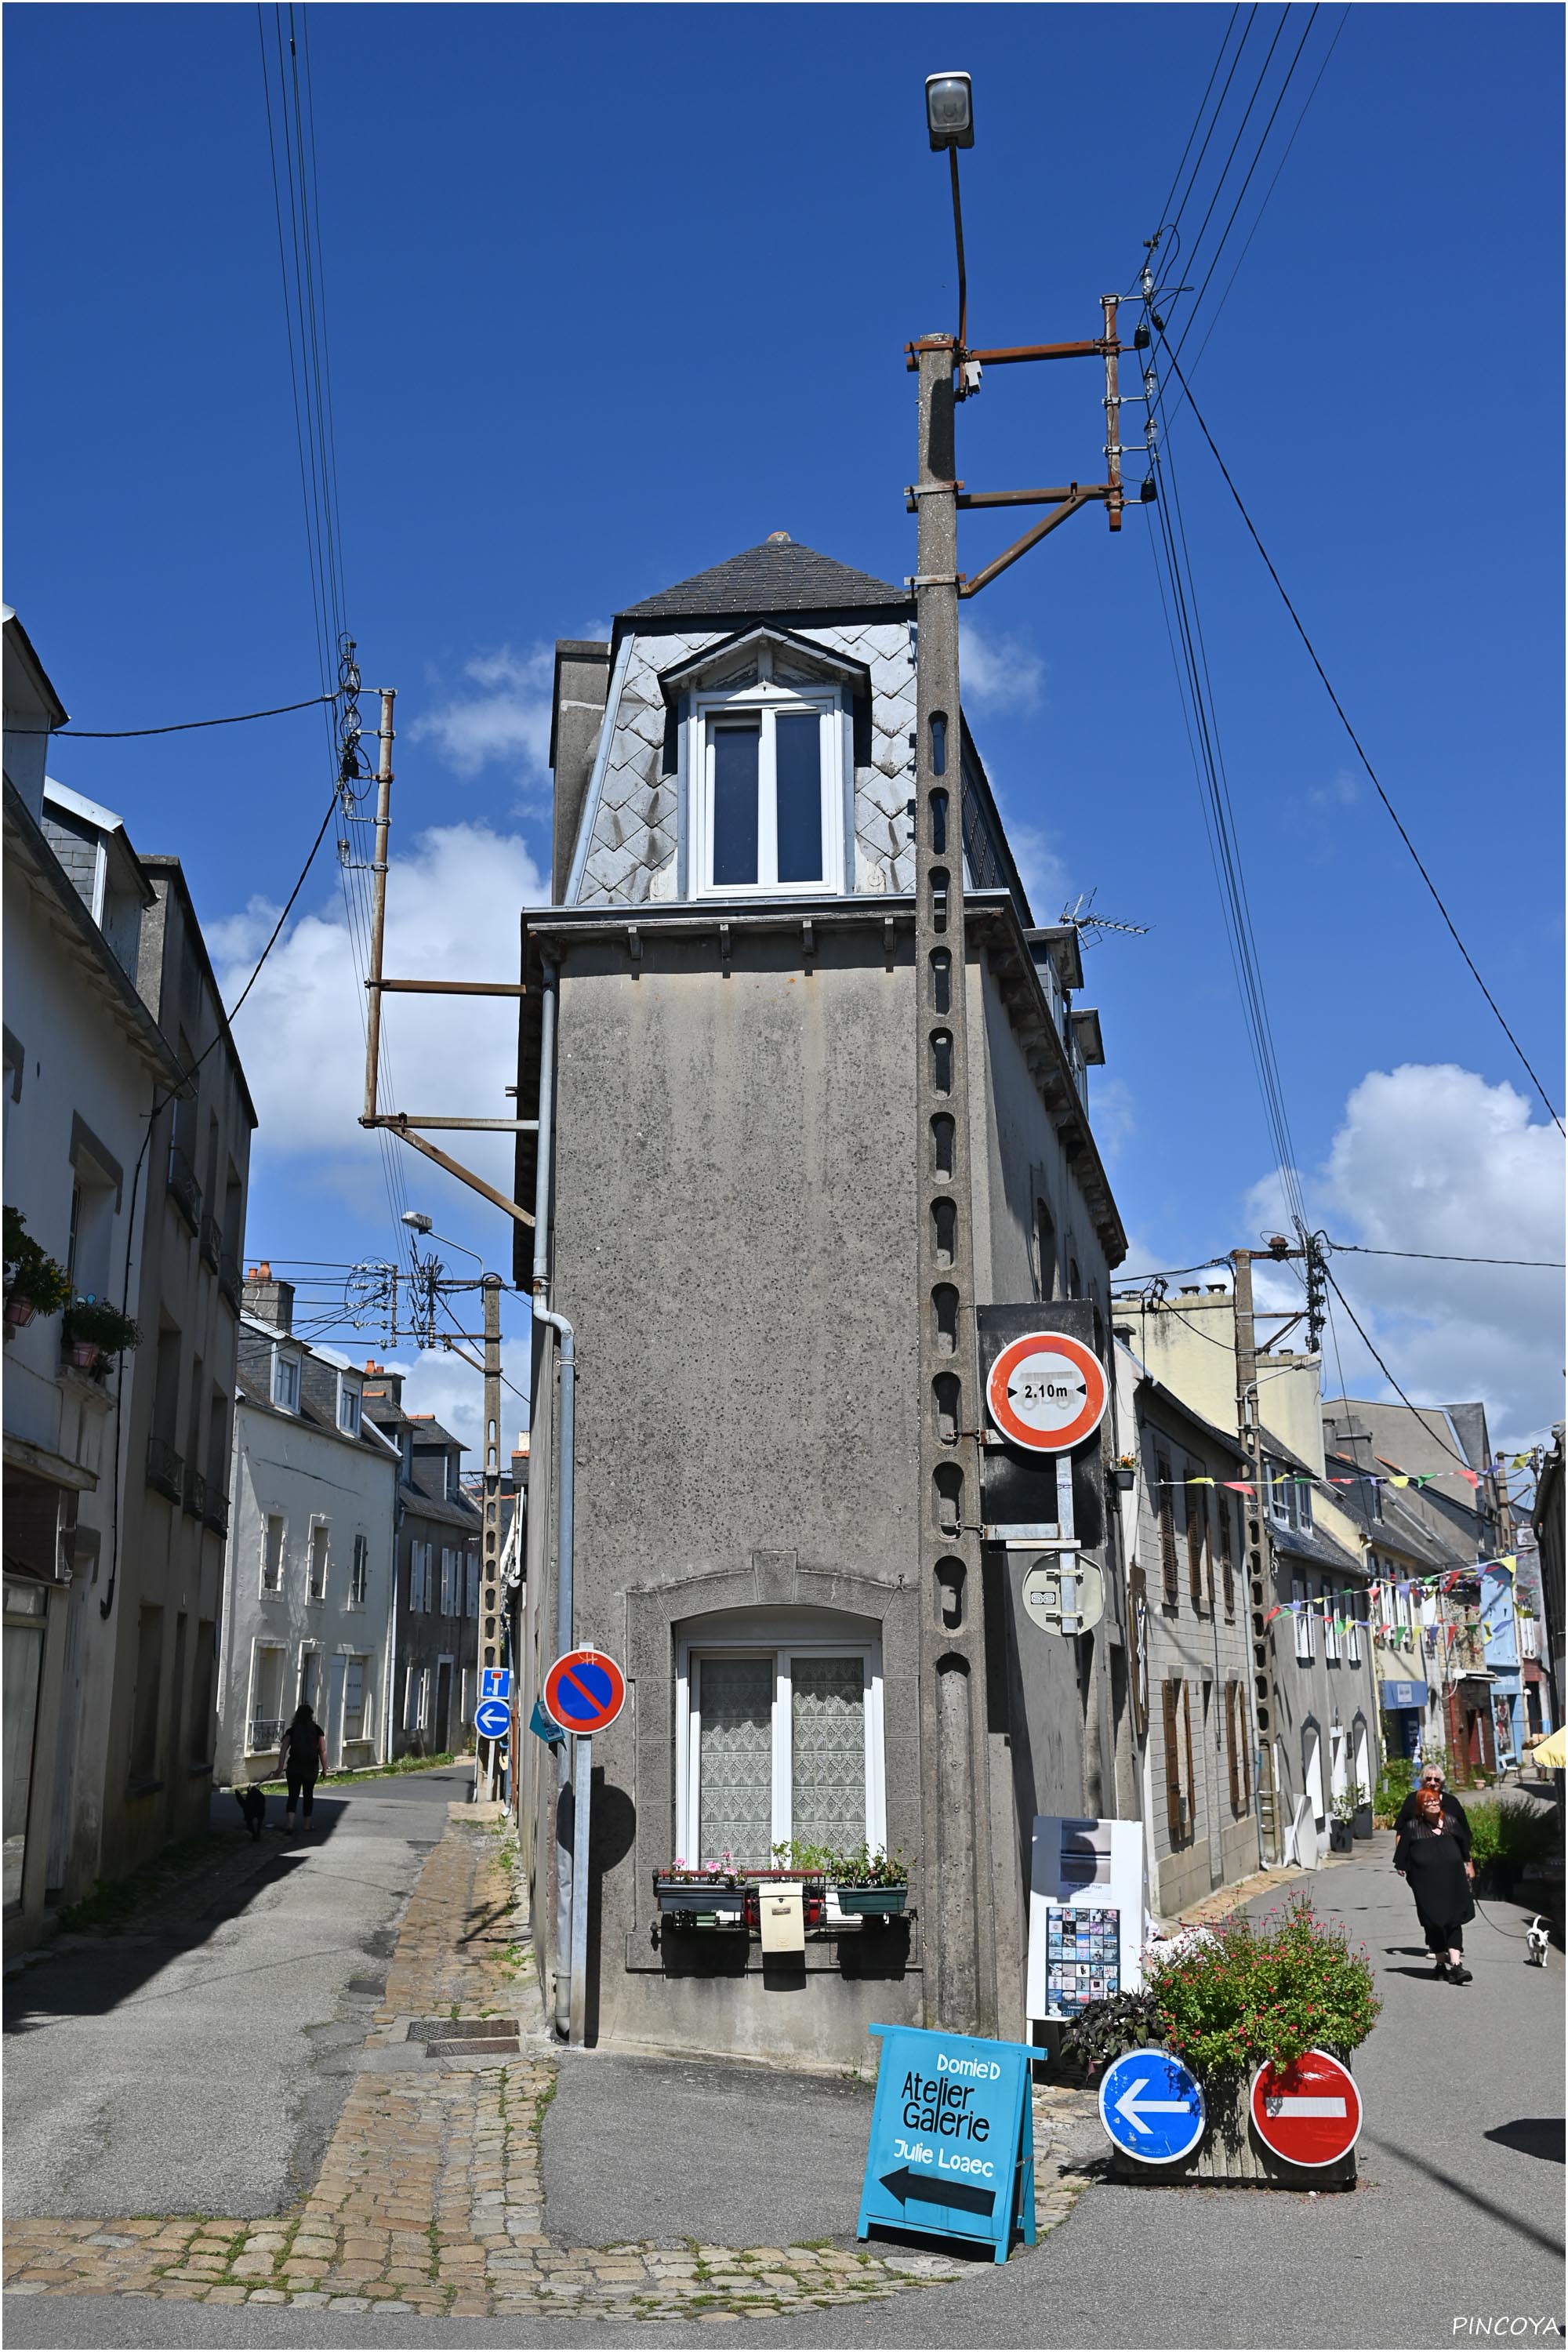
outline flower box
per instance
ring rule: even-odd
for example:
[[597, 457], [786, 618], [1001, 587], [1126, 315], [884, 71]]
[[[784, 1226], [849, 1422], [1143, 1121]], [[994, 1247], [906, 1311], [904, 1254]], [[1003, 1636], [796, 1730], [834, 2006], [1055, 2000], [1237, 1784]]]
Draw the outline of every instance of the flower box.
[[1115, 1485], [1120, 1491], [1130, 1492], [1134, 1488], [1136, 1478], [1136, 1468], [1116, 1465], [1114, 1472]]
[[839, 1911], [847, 1916], [886, 1916], [901, 1914], [906, 1910], [909, 1892], [907, 1885], [865, 1885], [834, 1886], [831, 1891]]
[[655, 1872], [654, 1876], [655, 1895], [661, 1913], [733, 1915], [738, 1925], [745, 1906], [745, 1888], [733, 1881], [718, 1875], [681, 1875]]
[[1369, 1839], [1374, 1830], [1373, 1805], [1369, 1803], [1357, 1808], [1352, 1817], [1352, 1827], [1353, 1837], [1360, 1840]]
[[5, 1301], [5, 1318], [7, 1323], [18, 1326], [25, 1326], [32, 1320], [37, 1310], [33, 1301], [14, 1293]]
[[1341, 1820], [1336, 1818], [1330, 1822], [1330, 1845], [1331, 1853], [1350, 1853], [1352, 1847], [1352, 1820]]

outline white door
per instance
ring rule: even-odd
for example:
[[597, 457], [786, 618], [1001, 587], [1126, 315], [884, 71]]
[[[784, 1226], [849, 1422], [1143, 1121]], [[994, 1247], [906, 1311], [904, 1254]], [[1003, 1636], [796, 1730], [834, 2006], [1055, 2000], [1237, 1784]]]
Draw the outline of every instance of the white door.
[[343, 1654], [334, 1654], [330, 1662], [328, 1707], [325, 1727], [328, 1765], [331, 1769], [341, 1769], [342, 1759], [343, 1694], [347, 1660]]
[[1314, 1824], [1321, 1824], [1325, 1818], [1325, 1807], [1321, 1769], [1320, 1735], [1315, 1728], [1310, 1727], [1304, 1732], [1304, 1763], [1305, 1781], [1310, 1814]]
[[1331, 1731], [1331, 1792], [1332, 1801], [1336, 1805], [1348, 1793], [1348, 1744], [1344, 1729], [1337, 1727]]
[[1373, 1780], [1370, 1758], [1368, 1731], [1364, 1722], [1356, 1726], [1354, 1746], [1354, 1774], [1356, 1801], [1358, 1805], [1370, 1804], [1373, 1793]]

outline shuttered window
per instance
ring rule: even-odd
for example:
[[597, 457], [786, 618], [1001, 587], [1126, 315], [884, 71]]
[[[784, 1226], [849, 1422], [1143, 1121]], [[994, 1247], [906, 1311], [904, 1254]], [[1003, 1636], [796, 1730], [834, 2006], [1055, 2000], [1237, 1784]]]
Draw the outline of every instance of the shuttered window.
[[1185, 1489], [1186, 1528], [1190, 1597], [1194, 1612], [1201, 1613], [1204, 1606], [1205, 1563], [1208, 1547], [1207, 1506], [1205, 1489], [1189, 1484]]
[[1185, 1763], [1185, 1813], [1187, 1828], [1186, 1833], [1189, 1840], [1195, 1834], [1195, 1778], [1192, 1736], [1190, 1684], [1184, 1682], [1182, 1688], [1182, 1706]]
[[1163, 1600], [1169, 1606], [1175, 1607], [1179, 1599], [1177, 1553], [1171, 1464], [1168, 1459], [1156, 1456], [1156, 1475]]
[[1222, 1580], [1225, 1614], [1227, 1621], [1234, 1621], [1235, 1612], [1234, 1507], [1228, 1496], [1221, 1495], [1216, 1497], [1219, 1521], [1222, 1563]]
[[1163, 1685], [1163, 1738], [1168, 1832], [1173, 1850], [1191, 1843], [1194, 1832], [1194, 1772], [1191, 1722], [1190, 1686], [1181, 1678], [1171, 1678]]

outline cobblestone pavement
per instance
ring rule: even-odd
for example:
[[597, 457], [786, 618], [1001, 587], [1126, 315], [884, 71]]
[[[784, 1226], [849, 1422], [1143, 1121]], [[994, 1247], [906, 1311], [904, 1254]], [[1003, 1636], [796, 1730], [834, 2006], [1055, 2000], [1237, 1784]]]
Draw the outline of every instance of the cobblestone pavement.
[[[425, 1865], [402, 1926], [383, 2009], [314, 2188], [298, 2210], [257, 2223], [195, 2215], [100, 2221], [22, 2218], [6, 2225], [3, 2268], [7, 2293], [137, 2294], [196, 2301], [467, 2315], [517, 2314], [628, 2320], [721, 2319], [801, 2312], [880, 2299], [973, 2273], [973, 2266], [931, 2252], [816, 2245], [563, 2246], [548, 2235], [541, 2169], [541, 2123], [555, 2087], [556, 2062], [542, 2046], [503, 2057], [445, 2061], [418, 2057], [404, 2037], [414, 2018], [528, 2016], [510, 1885], [497, 1836], [454, 1825]], [[1042, 2236], [1066, 2217], [1090, 2177], [1083, 2168], [1089, 2095], [1054, 2085], [1034, 2093], [1038, 2226]]]

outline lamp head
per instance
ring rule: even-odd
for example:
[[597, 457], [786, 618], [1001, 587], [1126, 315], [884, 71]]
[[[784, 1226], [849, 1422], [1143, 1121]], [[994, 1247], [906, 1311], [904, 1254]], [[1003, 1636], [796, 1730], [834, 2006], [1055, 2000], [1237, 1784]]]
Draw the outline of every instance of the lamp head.
[[420, 1234], [429, 1234], [432, 1230], [433, 1220], [426, 1214], [411, 1210], [403, 1213], [401, 1220], [406, 1226]]
[[926, 106], [931, 148], [935, 150], [973, 147], [973, 123], [971, 78], [967, 72], [951, 71], [927, 77], [925, 84]]

